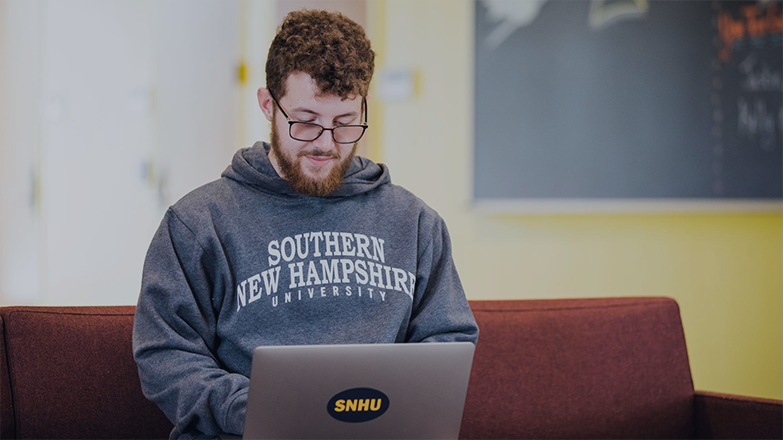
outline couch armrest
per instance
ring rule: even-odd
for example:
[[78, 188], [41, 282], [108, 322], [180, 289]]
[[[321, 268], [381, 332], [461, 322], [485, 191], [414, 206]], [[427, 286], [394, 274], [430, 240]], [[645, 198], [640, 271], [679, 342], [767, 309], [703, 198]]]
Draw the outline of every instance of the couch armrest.
[[696, 391], [694, 396], [696, 433], [698, 439], [779, 439], [783, 438], [783, 401], [701, 391]]

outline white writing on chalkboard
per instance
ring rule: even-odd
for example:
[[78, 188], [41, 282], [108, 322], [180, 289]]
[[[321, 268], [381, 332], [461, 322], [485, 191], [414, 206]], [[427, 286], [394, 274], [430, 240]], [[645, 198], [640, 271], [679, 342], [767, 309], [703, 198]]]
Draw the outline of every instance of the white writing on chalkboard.
[[[529, 25], [538, 17], [542, 8], [549, 0], [525, 0], [521, 1], [497, 0], [482, 0], [482, 4], [487, 8], [487, 18], [492, 22], [499, 23], [485, 39], [484, 43], [488, 50], [495, 50], [514, 33], [519, 29]], [[649, 9], [649, 0], [634, 0], [622, 1], [592, 0], [588, 14], [588, 22], [591, 28], [597, 31], [608, 27], [623, 20], [644, 18], [647, 14]]]
[[762, 148], [769, 151], [773, 151], [777, 147], [776, 136], [776, 128], [779, 127], [783, 130], [783, 107], [779, 108], [776, 116], [773, 110], [768, 109], [766, 101], [760, 98], [752, 98], [750, 101], [744, 97], [739, 97], [738, 102], [738, 135], [752, 141], [757, 141]]
[[783, 15], [779, 4], [775, 2], [754, 3], [740, 8], [741, 17], [735, 18], [729, 11], [723, 11], [718, 15], [717, 23], [720, 39], [722, 46], [719, 52], [719, 58], [724, 63], [729, 61], [735, 48], [744, 44], [746, 39], [757, 40], [773, 35], [780, 35], [783, 31]]
[[781, 71], [777, 71], [771, 70], [767, 62], [763, 61], [760, 62], [758, 55], [754, 53], [749, 56], [739, 64], [739, 71], [744, 77], [740, 85], [744, 91], [754, 92], [773, 91], [783, 91], [783, 83]]

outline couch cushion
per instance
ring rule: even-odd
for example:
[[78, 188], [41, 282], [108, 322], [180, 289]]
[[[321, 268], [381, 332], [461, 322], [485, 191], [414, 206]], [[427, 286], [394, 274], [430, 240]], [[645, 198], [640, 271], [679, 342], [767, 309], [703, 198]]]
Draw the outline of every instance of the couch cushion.
[[11, 392], [8, 371], [6, 361], [5, 341], [4, 332], [4, 321], [0, 315], [0, 438], [7, 439], [14, 437], [13, 428], [13, 416]]
[[14, 400], [16, 438], [167, 438], [172, 426], [159, 409], [142, 395], [137, 369], [132, 357], [131, 338], [134, 307], [10, 307], [2, 310], [5, 323], [10, 382]]
[[460, 435], [464, 438], [685, 438], [693, 436], [693, 387], [678, 306], [674, 300], [663, 298], [608, 298], [596, 299], [505, 301], [470, 301], [480, 329]]

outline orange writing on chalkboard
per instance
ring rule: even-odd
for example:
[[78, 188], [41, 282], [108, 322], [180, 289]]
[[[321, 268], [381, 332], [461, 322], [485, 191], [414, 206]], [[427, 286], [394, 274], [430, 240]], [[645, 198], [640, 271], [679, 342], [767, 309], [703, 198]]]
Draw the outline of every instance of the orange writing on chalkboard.
[[729, 10], [720, 12], [717, 22], [721, 45], [719, 52], [719, 57], [722, 62], [728, 62], [732, 55], [735, 44], [741, 43], [748, 39], [762, 39], [774, 35], [783, 35], [783, 12], [777, 2], [763, 6], [757, 4], [741, 8], [739, 17], [735, 18]]

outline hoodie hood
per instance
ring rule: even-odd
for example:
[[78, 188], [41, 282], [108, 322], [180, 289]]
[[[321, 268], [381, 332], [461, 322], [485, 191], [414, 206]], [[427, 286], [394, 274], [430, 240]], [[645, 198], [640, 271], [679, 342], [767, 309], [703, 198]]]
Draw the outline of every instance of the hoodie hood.
[[[279, 195], [293, 197], [309, 197], [295, 191], [286, 180], [279, 176], [269, 160], [270, 145], [265, 142], [256, 142], [252, 147], [241, 149], [235, 153], [230, 166], [222, 173], [222, 177], [253, 186], [267, 192]], [[323, 198], [332, 198], [349, 197], [370, 191], [382, 185], [391, 183], [389, 168], [382, 164], [377, 164], [363, 157], [355, 156], [352, 161], [345, 175], [341, 186]]]

